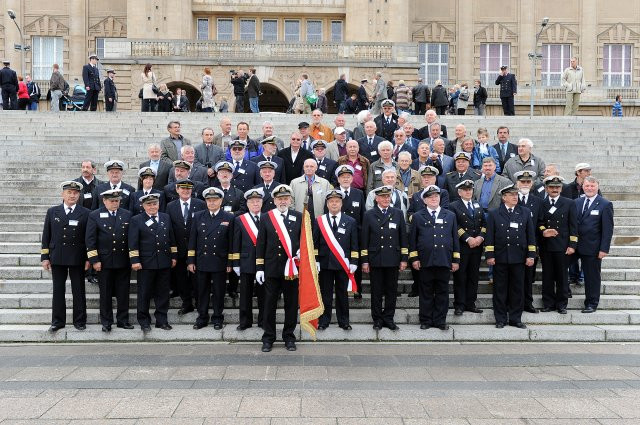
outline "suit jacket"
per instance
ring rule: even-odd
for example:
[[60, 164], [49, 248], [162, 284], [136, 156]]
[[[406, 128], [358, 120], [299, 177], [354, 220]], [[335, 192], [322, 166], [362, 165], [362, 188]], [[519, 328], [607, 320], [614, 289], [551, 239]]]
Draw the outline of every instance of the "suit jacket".
[[215, 164], [224, 159], [224, 152], [222, 148], [214, 143], [207, 148], [207, 147], [203, 142], [195, 146], [195, 163], [199, 164], [207, 168], [212, 168]]
[[189, 205], [189, 211], [186, 222], [185, 221], [183, 215], [183, 208], [182, 201], [179, 199], [173, 201], [168, 204], [166, 208], [166, 212], [170, 217], [178, 251], [177, 256], [180, 260], [187, 257], [188, 244], [195, 213], [208, 209], [205, 202], [199, 199], [191, 198]]
[[232, 239], [233, 233], [234, 215], [225, 211], [219, 210], [213, 218], [207, 209], [195, 213], [191, 227], [188, 246], [187, 264], [196, 264], [196, 271], [211, 272], [225, 272], [230, 263], [233, 258]]
[[[129, 206], [129, 210], [132, 216], [145, 212], [140, 202], [140, 198], [145, 195], [142, 189], [131, 194], [130, 199]], [[163, 191], [153, 188], [150, 193], [157, 193], [161, 195], [159, 201], [159, 212], [165, 212], [166, 206], [166, 201], [165, 196]]]
[[82, 176], [81, 176], [73, 180], [80, 183], [83, 185], [83, 189], [81, 192], [81, 199], [79, 202], [86, 208], [91, 209], [93, 202], [93, 191], [97, 185], [104, 183], [98, 179], [94, 175], [94, 178], [91, 183], [87, 185]]
[[[267, 213], [261, 216], [258, 231], [256, 250], [256, 271], [264, 271], [265, 277], [268, 278], [283, 279], [284, 277], [286, 262], [288, 258], [282, 243], [281, 243], [276, 230]], [[295, 256], [300, 247], [300, 240], [302, 220], [302, 214], [297, 211], [289, 210], [286, 214], [286, 219], [284, 219], [284, 226], [289, 236], [291, 243], [291, 255]], [[279, 211], [276, 210], [274, 214], [279, 215]]]
[[172, 103], [175, 111], [177, 107], [177, 111], [184, 112], [189, 112], [190, 109], [188, 97], [186, 96], [181, 95], [179, 96], [174, 96], [173, 99]]
[[8, 93], [17, 93], [19, 87], [19, 83], [18, 81], [16, 72], [5, 65], [0, 71], [0, 87]]
[[462, 179], [459, 175], [458, 171], [455, 170], [451, 171], [445, 175], [445, 181], [444, 188], [448, 191], [451, 202], [456, 200], [460, 199], [456, 185], [465, 180], [469, 179], [475, 181], [481, 177], [477, 173], [473, 172], [471, 168], [470, 168], [463, 174]]
[[[325, 197], [328, 191], [332, 189], [332, 187], [329, 181], [316, 175], [312, 184], [313, 200], [313, 211], [314, 217], [318, 217], [323, 214], [325, 203]], [[293, 207], [297, 212], [302, 212], [304, 208], [304, 204], [308, 197], [308, 184], [304, 175], [290, 181], [290, 185], [293, 192]]]
[[[538, 228], [540, 232], [538, 240], [541, 251], [556, 252], [565, 252], [567, 247], [576, 248], [578, 237], [575, 204], [572, 200], [559, 196], [553, 208], [551, 206], [550, 197], [542, 201], [542, 211], [539, 219]], [[548, 229], [554, 229], [558, 231], [558, 235], [554, 237], [543, 237], [542, 232]]]
[[388, 125], [383, 113], [374, 118], [374, 121], [377, 127], [376, 134], [384, 139], [394, 143], [394, 139], [393, 134], [395, 130], [399, 128], [397, 123], [398, 117], [396, 114], [392, 114], [390, 122]]
[[128, 241], [128, 229], [131, 216], [130, 212], [121, 208], [117, 210], [115, 219], [111, 215], [104, 206], [99, 209], [91, 212], [88, 216], [85, 239], [88, 259], [92, 265], [100, 261], [102, 268], [130, 268]]
[[361, 251], [360, 255], [362, 264], [369, 263], [370, 267], [398, 267], [401, 262], [408, 262], [408, 240], [404, 216], [401, 210], [391, 207], [387, 209], [386, 215], [385, 216], [377, 206], [365, 212], [362, 228]]
[[286, 178], [286, 184], [290, 184], [292, 180], [303, 175], [303, 164], [306, 159], [313, 158], [313, 155], [307, 150], [300, 148], [295, 161], [292, 160], [291, 153], [291, 147], [288, 147], [279, 152], [278, 151], [278, 156], [282, 158], [284, 162], [284, 174]]
[[396, 154], [396, 146], [394, 143], [392, 150], [392, 157], [394, 161], [397, 161], [399, 153], [402, 152], [407, 152], [411, 154], [413, 160], [414, 155], [414, 151], [412, 146], [409, 142], [405, 142]]
[[[513, 183], [510, 180], [504, 177], [500, 176], [496, 174], [493, 183], [491, 190], [491, 195], [490, 200], [488, 204], [488, 209], [494, 209], [499, 207], [502, 203], [502, 199], [499, 190]], [[473, 197], [479, 202], [485, 180], [484, 176], [480, 176], [480, 178], [474, 182]]]
[[[173, 168], [172, 163], [167, 159], [161, 159], [159, 162], [158, 168], [154, 182], [153, 187], [155, 189], [162, 190], [168, 183], [169, 177], [169, 173]], [[145, 167], [150, 166], [150, 160], [144, 162], [139, 165], [139, 169]], [[142, 182], [138, 178], [138, 190], [142, 189]]]
[[104, 93], [105, 101], [108, 101], [109, 97], [110, 98], [114, 99], [112, 100], [117, 102], [118, 98], [117, 88], [114, 81], [110, 78], [106, 78], [104, 81]]
[[154, 224], [146, 213], [135, 216], [131, 218], [128, 237], [129, 241], [129, 250], [130, 260], [132, 264], [140, 263], [143, 269], [155, 270], [166, 269], [170, 269], [171, 265], [171, 260], [177, 260], [177, 249], [170, 218], [166, 213], [159, 212], [157, 216], [157, 223]]
[[[194, 162], [190, 171], [188, 178], [195, 183], [195, 182], [199, 182], [203, 184], [208, 186], [209, 182], [209, 177], [207, 173], [207, 168], [200, 164]], [[168, 174], [168, 182], [172, 183], [176, 182], [175, 171], [174, 167], [172, 166]]]
[[[414, 130], [414, 134], [413, 137], [417, 138], [420, 140], [429, 139], [430, 137], [430, 125], [426, 125], [417, 130]], [[446, 139], [447, 139], [447, 129], [446, 125], [442, 124], [440, 124], [441, 126], [440, 137]]]
[[[327, 231], [332, 233], [335, 238], [342, 249], [349, 264], [357, 265], [359, 256], [358, 234], [359, 230], [356, 220], [342, 212], [338, 225], [338, 230], [334, 232], [331, 227], [333, 222], [330, 215], [326, 214], [329, 225]], [[316, 254], [316, 261], [320, 263], [320, 270], [343, 270], [343, 269], [328, 245], [320, 229], [319, 224], [313, 227], [313, 237]], [[316, 220], [320, 221], [320, 215]]]
[[609, 201], [600, 195], [597, 195], [587, 211], [583, 212], [584, 206], [587, 198], [583, 197], [573, 200], [576, 208], [578, 233], [577, 254], [585, 256], [597, 256], [600, 251], [608, 253], [609, 251], [614, 229], [613, 210], [613, 204]]
[[[337, 161], [342, 155], [340, 155], [339, 148], [337, 141], [333, 141], [327, 144], [326, 153], [325, 157], [334, 161]], [[346, 147], [346, 143], [345, 141], [345, 145]]]
[[[103, 206], [102, 197], [100, 194], [108, 190], [112, 189], [112, 184], [108, 181], [102, 182], [96, 186], [92, 195], [92, 202], [91, 209], [95, 210]], [[130, 199], [131, 195], [135, 192], [135, 188], [121, 181], [120, 188], [122, 191], [121, 195], [120, 208], [126, 209], [130, 209]]]
[[441, 158], [441, 161], [433, 161], [439, 163], [434, 165], [438, 168], [440, 172], [436, 179], [436, 183], [439, 187], [444, 188], [446, 181], [446, 174], [454, 170], [455, 168], [455, 162], [452, 157], [444, 154]]
[[384, 139], [376, 134], [373, 138], [371, 146], [369, 144], [368, 136], [366, 136], [357, 140], [359, 145], [359, 153], [365, 157], [371, 162], [375, 162], [379, 159], [379, 155], [377, 151], [379, 143], [383, 141]]
[[[176, 187], [176, 183], [174, 182], [168, 184], [163, 188], [163, 192], [166, 204], [179, 198], [179, 195], [177, 194]], [[202, 199], [202, 193], [204, 189], [209, 187], [200, 182], [194, 182], [194, 186], [192, 190], [192, 198], [197, 198]]]
[[[271, 157], [271, 161], [277, 164], [277, 167], [275, 171], [275, 175], [274, 180], [280, 183], [286, 183], [286, 174], [284, 164], [284, 160], [276, 154]], [[251, 161], [255, 162], [256, 164], [262, 161], [266, 161], [266, 157], [265, 157], [264, 152], [258, 156], [252, 158]]]
[[432, 267], [445, 267], [450, 268], [453, 263], [460, 263], [460, 246], [456, 214], [442, 207], [434, 220], [429, 212], [426, 208], [414, 214], [411, 223], [409, 237], [409, 262], [420, 260], [421, 268]]
[[362, 85], [360, 85], [357, 91], [357, 95], [358, 107], [361, 111], [367, 109], [368, 104], [369, 100], [368, 99], [368, 95], [366, 91], [366, 88]]
[[85, 88], [89, 88], [90, 90], [101, 91], [101, 85], [99, 73], [97, 66], [95, 67], [89, 64], [85, 64], [82, 69], [82, 75]]
[[[168, 160], [172, 162], [178, 160], [179, 158], [178, 152], [176, 146], [169, 136], [161, 141], [161, 148], [162, 152], [160, 158]], [[191, 145], [191, 141], [183, 136], [180, 136], [182, 142], [182, 146]]]
[[[366, 209], [365, 206], [365, 198], [364, 194], [361, 190], [354, 188], [349, 188], [348, 192], [348, 196], [343, 199], [342, 209], [342, 213], [346, 214], [351, 217], [354, 218], [360, 230], [362, 223]], [[328, 210], [325, 205], [325, 212], [327, 214]], [[338, 185], [336, 188], [340, 188]]]
[[507, 160], [511, 159], [510, 158], [518, 156], [517, 146], [513, 143], [507, 142], [507, 149], [506, 156], [503, 154], [500, 142], [497, 143], [492, 146], [495, 148], [498, 155], [501, 170], [504, 170], [504, 166]]
[[[394, 189], [395, 193], [392, 196], [391, 202], [390, 206], [399, 210], [403, 212], [403, 216], [408, 223], [407, 219], [409, 207], [409, 199], [407, 195], [404, 191], [398, 189]], [[375, 199], [375, 195], [371, 190], [367, 195], [365, 207], [368, 210], [372, 209], [376, 206]]]
[[41, 241], [41, 261], [49, 260], [52, 265], [71, 266], [84, 266], [87, 256], [85, 241], [86, 226], [90, 211], [77, 203], [72, 213], [67, 214], [63, 204], [61, 204], [48, 209], [45, 219]]

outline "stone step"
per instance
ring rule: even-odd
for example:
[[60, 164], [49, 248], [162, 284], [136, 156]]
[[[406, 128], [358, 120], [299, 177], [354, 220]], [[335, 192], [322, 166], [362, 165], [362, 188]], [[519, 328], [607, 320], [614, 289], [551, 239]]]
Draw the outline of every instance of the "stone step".
[[[0, 308], [23, 308], [28, 309], [51, 308], [51, 294], [26, 294], [0, 294]], [[608, 295], [601, 295], [599, 308], [603, 310], [617, 310], [640, 309], [640, 295]], [[418, 308], [418, 297], [397, 297], [397, 308]], [[370, 294], [363, 294], [363, 298], [359, 300], [349, 299], [351, 308], [370, 308]], [[479, 294], [476, 304], [478, 308], [490, 308], [492, 304], [492, 294]], [[568, 309], [583, 309], [584, 296], [577, 294], [569, 299]], [[94, 293], [86, 294], [87, 302], [87, 308], [99, 309], [99, 295]], [[225, 300], [225, 308], [238, 307], [238, 299], [227, 298]], [[170, 308], [180, 308], [182, 301], [178, 298], [171, 298]], [[72, 295], [67, 292], [66, 297], [67, 309], [72, 307]], [[136, 307], [136, 294], [130, 294], [130, 307]], [[534, 307], [542, 308], [542, 300], [537, 296], [534, 300]], [[282, 300], [277, 304], [282, 308]], [[258, 306], [254, 298], [254, 307]], [[450, 296], [450, 305], [453, 300]]]
[[[530, 325], [526, 330], [509, 327], [498, 329], [491, 325], [452, 325], [448, 331], [441, 331], [437, 329], [420, 330], [417, 325], [403, 325], [396, 332], [385, 329], [376, 332], [370, 325], [361, 325], [355, 324], [352, 331], [345, 331], [334, 326], [322, 331], [317, 331], [317, 340], [321, 342], [342, 341], [340, 342], [408, 341], [509, 342], [514, 341], [557, 342], [561, 341], [582, 342], [614, 342], [637, 341], [640, 337], [640, 326], [634, 325]], [[21, 325], [0, 325], [0, 341], [7, 342], [101, 342], [112, 341], [135, 342], [200, 341], [225, 341], [229, 342], [244, 341], [260, 343], [263, 331], [256, 327], [239, 332], [231, 323], [218, 331], [209, 326], [199, 330], [193, 330], [191, 325], [175, 325], [170, 332], [154, 328], [146, 335], [138, 329], [126, 330], [116, 328], [110, 333], [103, 333], [99, 325], [89, 325], [85, 331], [78, 331], [70, 325], [53, 334], [48, 332], [48, 325]], [[303, 341], [311, 341], [313, 337], [296, 327], [297, 337]], [[275, 349], [280, 349], [282, 344], [278, 342]], [[278, 326], [278, 336], [282, 327]]]

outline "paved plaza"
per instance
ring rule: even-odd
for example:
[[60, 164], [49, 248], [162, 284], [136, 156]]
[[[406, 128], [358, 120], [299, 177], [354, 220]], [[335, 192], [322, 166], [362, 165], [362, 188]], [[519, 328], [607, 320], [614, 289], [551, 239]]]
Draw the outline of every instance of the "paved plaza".
[[112, 343], [106, 344], [0, 345], [0, 419], [2, 425], [18, 423], [67, 424], [238, 424], [581, 424], [638, 424], [640, 418], [640, 344], [553, 344], [535, 343], [471, 344], [449, 343], [356, 344], [300, 343], [296, 353], [287, 353], [279, 343], [270, 354], [261, 354], [259, 344], [199, 343]]

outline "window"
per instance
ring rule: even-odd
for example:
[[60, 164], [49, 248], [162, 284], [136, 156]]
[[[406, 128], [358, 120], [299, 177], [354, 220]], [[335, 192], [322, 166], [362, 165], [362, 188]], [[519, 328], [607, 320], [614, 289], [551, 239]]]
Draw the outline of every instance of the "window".
[[96, 38], [95, 41], [95, 53], [99, 58], [103, 58], [105, 57], [104, 52], [104, 45], [105, 39], [103, 38]]
[[322, 21], [312, 20], [307, 20], [307, 42], [322, 42]]
[[262, 40], [267, 41], [277, 41], [278, 37], [278, 20], [266, 20], [266, 19], [262, 21]]
[[197, 21], [197, 40], [208, 40], [209, 38], [209, 19], [203, 18], [198, 18]]
[[484, 43], [480, 45], [480, 77], [482, 84], [486, 86], [493, 85], [500, 71], [500, 67], [503, 65], [510, 66], [510, 45], [506, 43], [496, 44], [498, 43]]
[[542, 77], [542, 86], [552, 87], [557, 86], [561, 86], [561, 81], [563, 70], [570, 65], [571, 51], [571, 45], [567, 44], [543, 44], [542, 49], [542, 69], [541, 73]]
[[627, 87], [631, 86], [632, 44], [605, 44], [603, 54], [603, 85], [607, 87]]
[[285, 20], [285, 32], [284, 37], [285, 41], [300, 41], [300, 22], [297, 20]]
[[232, 40], [233, 36], [233, 19], [217, 19], [217, 40], [221, 40], [225, 41]]
[[240, 40], [251, 41], [256, 41], [256, 21], [252, 19], [240, 19]]
[[52, 67], [54, 63], [58, 63], [62, 69], [63, 63], [63, 46], [64, 42], [62, 37], [32, 37], [32, 76], [34, 80], [49, 80], [52, 72]]
[[421, 43], [419, 50], [419, 60], [421, 67], [418, 74], [423, 77], [425, 83], [430, 86], [435, 86], [435, 81], [440, 80], [443, 85], [448, 85], [448, 74], [449, 66], [448, 62], [449, 52], [449, 45], [446, 43]]
[[343, 40], [343, 21], [332, 21], [331, 24], [331, 41], [334, 42], [342, 42]]

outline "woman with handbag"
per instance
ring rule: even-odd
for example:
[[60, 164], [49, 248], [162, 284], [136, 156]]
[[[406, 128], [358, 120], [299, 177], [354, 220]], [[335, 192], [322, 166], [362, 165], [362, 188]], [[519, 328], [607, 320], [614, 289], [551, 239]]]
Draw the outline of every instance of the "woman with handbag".
[[148, 63], [144, 68], [144, 70], [141, 75], [141, 78], [143, 86], [141, 90], [142, 92], [142, 103], [141, 112], [156, 112], [157, 94], [159, 91], [156, 86], [154, 73], [151, 71], [152, 65]]
[[214, 104], [214, 87], [213, 79], [211, 75], [211, 69], [208, 67], [204, 67], [204, 74], [201, 87], [202, 91], [202, 102], [201, 104], [202, 112], [213, 112]]
[[468, 88], [468, 84], [464, 83], [459, 87], [459, 92], [457, 104], [457, 115], [465, 115], [467, 107], [468, 107], [470, 94]]

